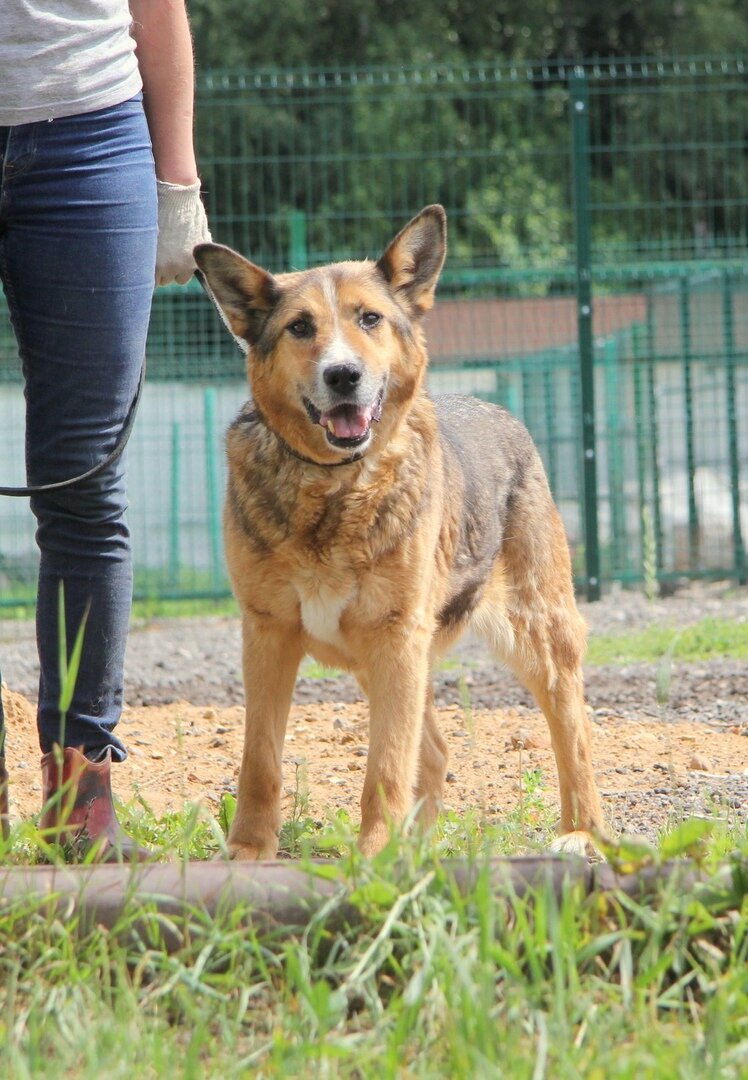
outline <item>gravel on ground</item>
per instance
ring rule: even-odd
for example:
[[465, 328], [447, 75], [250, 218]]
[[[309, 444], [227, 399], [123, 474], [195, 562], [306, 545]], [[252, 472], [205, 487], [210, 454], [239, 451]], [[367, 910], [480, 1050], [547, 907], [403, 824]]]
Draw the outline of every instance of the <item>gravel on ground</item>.
[[[586, 690], [595, 739], [596, 770], [610, 823], [617, 830], [652, 835], [684, 813], [745, 819], [748, 795], [748, 663], [722, 658], [693, 664], [671, 663], [669, 700], [657, 702], [658, 662], [586, 667]], [[223, 791], [235, 790], [242, 739], [240, 632], [238, 618], [221, 616], [136, 621], [131, 629], [126, 662], [126, 705], [120, 730], [131, 754], [117, 771], [117, 794], [126, 799], [136, 792], [159, 813], [202, 798], [214, 811]], [[551, 801], [557, 798], [555, 768], [544, 722], [529, 695], [486, 652], [481, 643], [467, 637], [434, 675], [436, 700], [452, 759], [447, 803], [456, 810], [470, 806], [494, 817], [517, 805], [524, 770], [538, 769]], [[366, 756], [366, 712], [358, 686], [350, 676], [320, 677], [307, 665], [297, 684], [285, 753], [286, 811], [290, 813], [301, 794], [309, 812], [320, 817], [342, 807], [356, 816]], [[34, 714], [38, 676], [33, 623], [0, 620], [0, 658], [8, 723], [8, 752], [13, 810], [22, 817], [38, 810], [39, 790]], [[614, 587], [597, 603], [579, 602], [592, 636], [618, 634], [657, 624], [677, 631], [706, 617], [748, 620], [748, 592], [719, 582], [687, 585], [668, 598], [649, 601], [639, 592]]]

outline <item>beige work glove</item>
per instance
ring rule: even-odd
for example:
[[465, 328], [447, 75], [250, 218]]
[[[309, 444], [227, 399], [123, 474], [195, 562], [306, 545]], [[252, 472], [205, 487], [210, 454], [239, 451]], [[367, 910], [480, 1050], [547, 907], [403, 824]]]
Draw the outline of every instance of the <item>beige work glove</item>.
[[172, 283], [186, 284], [191, 278], [196, 267], [192, 252], [195, 245], [212, 240], [200, 195], [200, 180], [191, 185], [179, 185], [157, 180], [158, 204], [158, 236], [156, 266], [156, 284], [160, 286]]

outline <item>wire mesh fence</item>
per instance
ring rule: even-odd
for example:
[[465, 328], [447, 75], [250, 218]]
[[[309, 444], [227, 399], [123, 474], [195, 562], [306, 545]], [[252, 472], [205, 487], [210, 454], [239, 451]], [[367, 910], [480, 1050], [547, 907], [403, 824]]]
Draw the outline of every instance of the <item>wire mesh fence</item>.
[[[689, 58], [522, 66], [430, 67], [333, 71], [211, 72], [200, 77], [197, 96], [197, 143], [213, 236], [274, 271], [318, 265], [333, 259], [378, 255], [397, 230], [426, 203], [443, 202], [449, 215], [450, 248], [436, 308], [427, 318], [432, 391], [467, 392], [502, 403], [525, 421], [539, 446], [569, 535], [579, 584], [594, 596], [602, 580], [664, 582], [682, 576], [726, 576], [745, 582], [748, 518], [748, 81], [742, 59]], [[221, 551], [220, 508], [224, 481], [223, 432], [246, 396], [243, 359], [196, 283], [156, 291], [149, 339], [147, 386], [130, 449], [130, 513], [138, 596], [219, 596], [228, 592]], [[23, 501], [0, 501], [0, 569], [3, 605], [33, 598], [36, 560], [30, 511]], [[0, 443], [5, 483], [23, 483], [23, 404], [15, 342], [6, 319], [0, 325]]]

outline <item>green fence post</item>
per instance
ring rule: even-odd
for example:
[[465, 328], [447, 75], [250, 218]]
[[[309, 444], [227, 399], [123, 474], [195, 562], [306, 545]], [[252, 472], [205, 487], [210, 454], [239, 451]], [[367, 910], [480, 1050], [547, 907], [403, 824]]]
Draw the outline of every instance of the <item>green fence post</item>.
[[517, 381], [509, 374], [504, 384], [502, 397], [499, 398], [500, 404], [503, 404], [507, 411], [517, 418], [522, 419], [521, 412], [520, 398]]
[[734, 565], [735, 577], [740, 584], [746, 584], [746, 560], [740, 513], [740, 467], [736, 401], [733, 283], [729, 271], [724, 271], [722, 279], [724, 348], [726, 368], [726, 404], [728, 427], [728, 440], [732, 506]]
[[594, 348], [592, 324], [591, 212], [590, 207], [590, 136], [588, 88], [585, 75], [578, 71], [569, 79], [571, 112], [576, 262], [576, 293], [581, 395], [584, 504], [585, 557], [588, 601], [600, 599], [600, 567], [594, 388]]
[[527, 358], [523, 362], [520, 375], [522, 400], [522, 420], [535, 441], [537, 434], [535, 421], [536, 415], [533, 393], [533, 382], [530, 374], [526, 366]]
[[692, 346], [689, 279], [683, 275], [680, 280], [679, 308], [683, 362], [683, 376], [686, 446], [686, 460], [688, 496], [689, 542], [689, 570], [696, 570], [699, 562], [699, 530], [698, 511], [695, 492], [695, 475], [696, 469], [692, 374]]
[[655, 308], [652, 287], [646, 292], [646, 349], [648, 409], [651, 438], [652, 493], [654, 512], [654, 528], [656, 551], [656, 564], [658, 576], [663, 566], [664, 538], [663, 531], [659, 463], [659, 425], [657, 403], [657, 393]]
[[171, 452], [170, 505], [169, 519], [170, 525], [169, 565], [169, 582], [175, 588], [179, 582], [180, 559], [179, 516], [179, 502], [181, 481], [180, 432], [180, 423], [175, 421], [172, 425]]
[[222, 581], [222, 553], [219, 496], [219, 480], [216, 437], [215, 392], [214, 388], [207, 388], [204, 393], [204, 411], [206, 470], [206, 490], [208, 506], [208, 520], [212, 583], [215, 591], [219, 592]]
[[612, 564], [610, 569], [616, 575], [623, 574], [626, 549], [626, 520], [624, 498], [624, 462], [622, 449], [619, 372], [619, 341], [614, 337], [606, 340], [603, 352], [605, 380], [605, 403], [607, 450], [607, 463], [611, 532]]
[[645, 523], [648, 505], [647, 463], [648, 459], [649, 436], [647, 430], [645, 408], [642, 359], [643, 351], [643, 327], [641, 323], [634, 323], [631, 327], [631, 343], [633, 362], [633, 388], [638, 504], [638, 513], [641, 548], [639, 562], [643, 567], [645, 544]]
[[555, 372], [550, 363], [543, 370], [543, 385], [548, 475], [552, 493], [557, 497], [558, 491], [559, 448], [558, 444], [556, 420], [557, 413], [555, 398]]
[[300, 210], [292, 210], [290, 216], [290, 237], [289, 266], [294, 270], [302, 270], [308, 268], [307, 224], [306, 213]]

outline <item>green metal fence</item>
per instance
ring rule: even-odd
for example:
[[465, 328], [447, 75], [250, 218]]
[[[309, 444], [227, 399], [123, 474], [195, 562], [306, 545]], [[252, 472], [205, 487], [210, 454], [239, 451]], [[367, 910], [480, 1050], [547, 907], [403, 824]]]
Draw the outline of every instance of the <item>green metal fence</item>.
[[[603, 583], [720, 575], [745, 582], [748, 488], [748, 58], [614, 61], [511, 67], [482, 65], [334, 71], [212, 72], [199, 77], [197, 139], [213, 236], [278, 272], [344, 257], [376, 256], [396, 230], [426, 203], [441, 201], [449, 211], [450, 251], [435, 311], [428, 315], [432, 391], [467, 391], [505, 404], [524, 419], [539, 445], [567, 528], [580, 585], [594, 598]], [[135, 539], [137, 593], [164, 596], [222, 595], [226, 590], [220, 543], [220, 504], [224, 479], [223, 430], [244, 399], [243, 360], [197, 285], [157, 290], [149, 342], [149, 379], [130, 451], [130, 520]], [[2, 604], [33, 594], [33, 532], [26, 505], [0, 501]], [[0, 396], [3, 482], [22, 481], [22, 402], [14, 341], [7, 326], [0, 327]]]

